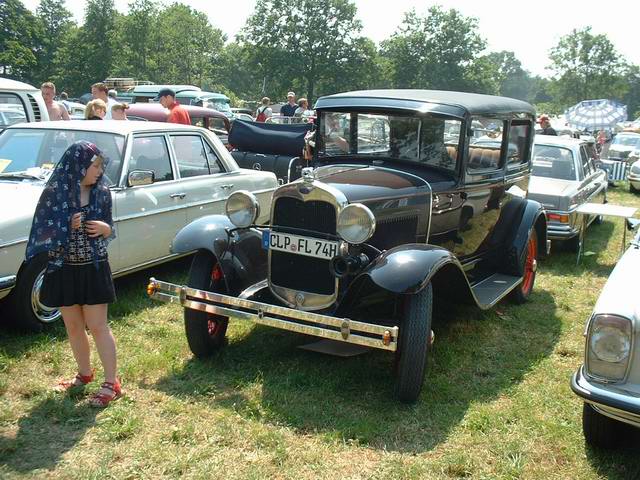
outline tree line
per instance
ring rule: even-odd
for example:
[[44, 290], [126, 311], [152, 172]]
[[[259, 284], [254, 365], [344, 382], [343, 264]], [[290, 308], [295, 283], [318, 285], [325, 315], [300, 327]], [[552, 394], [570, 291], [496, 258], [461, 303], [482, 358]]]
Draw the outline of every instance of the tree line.
[[34, 14], [19, 0], [4, 0], [0, 5], [0, 75], [36, 84], [50, 80], [74, 97], [86, 92], [92, 83], [110, 77], [127, 77], [167, 84], [195, 84], [206, 90], [224, 92], [237, 104], [240, 99], [255, 100], [265, 96], [282, 100], [290, 89], [313, 100], [321, 95], [356, 89], [389, 88], [421, 88], [454, 90], [510, 96], [536, 104], [541, 112], [557, 113], [583, 99], [608, 98], [627, 104], [630, 114], [640, 115], [640, 68], [623, 59], [606, 35], [594, 34], [590, 27], [568, 32], [549, 53], [550, 79], [530, 74], [512, 51], [486, 52], [486, 41], [480, 33], [477, 20], [456, 10], [433, 6], [423, 15], [409, 10], [393, 35], [378, 44], [363, 35], [355, 4], [350, 0], [257, 0], [254, 11], [235, 39], [228, 39], [221, 30], [211, 25], [206, 14], [179, 2], [167, 5], [155, 0], [132, 0], [125, 15], [116, 11], [113, 0], [86, 0], [83, 24], [76, 23], [64, 0], [42, 0]]

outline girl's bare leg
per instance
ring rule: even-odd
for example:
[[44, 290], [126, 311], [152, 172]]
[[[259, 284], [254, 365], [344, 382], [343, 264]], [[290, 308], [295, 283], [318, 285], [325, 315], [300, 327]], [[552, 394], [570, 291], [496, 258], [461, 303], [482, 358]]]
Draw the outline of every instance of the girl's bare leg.
[[117, 366], [116, 355], [116, 343], [107, 322], [107, 304], [100, 304], [98, 305], [83, 305], [82, 308], [84, 319], [94, 339], [103, 368], [106, 382], [115, 383]]
[[87, 333], [86, 335], [85, 322], [82, 307], [78, 305], [72, 305], [74, 306], [60, 307], [66, 329], [73, 354], [78, 366], [78, 373], [84, 376], [88, 376], [92, 374], [90, 359], [90, 348]]

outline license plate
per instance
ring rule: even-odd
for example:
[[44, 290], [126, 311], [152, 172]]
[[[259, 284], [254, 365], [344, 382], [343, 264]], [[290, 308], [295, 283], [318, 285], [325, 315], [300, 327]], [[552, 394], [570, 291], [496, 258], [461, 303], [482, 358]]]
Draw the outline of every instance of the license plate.
[[264, 249], [285, 252], [317, 258], [330, 260], [338, 254], [338, 242], [334, 241], [305, 237], [278, 232], [273, 232], [269, 230], [262, 231], [262, 244]]

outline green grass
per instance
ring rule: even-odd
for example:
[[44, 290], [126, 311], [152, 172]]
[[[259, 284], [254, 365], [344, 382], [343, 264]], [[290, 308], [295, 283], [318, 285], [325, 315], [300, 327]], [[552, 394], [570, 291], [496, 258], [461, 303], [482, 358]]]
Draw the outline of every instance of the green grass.
[[[127, 396], [102, 412], [88, 408], [83, 397], [65, 397], [50, 391], [57, 379], [76, 373], [62, 325], [40, 335], [22, 336], [0, 331], [0, 478], [228, 478], [261, 479], [337, 478], [408, 479], [438, 478], [617, 479], [640, 478], [639, 439], [624, 450], [610, 453], [585, 448], [581, 430], [581, 403], [570, 391], [568, 379], [582, 361], [584, 322], [621, 251], [622, 222], [617, 219], [589, 229], [586, 242], [587, 254], [577, 266], [574, 254], [558, 251], [541, 262], [534, 293], [529, 304], [517, 306], [504, 302], [489, 312], [463, 307], [438, 313], [435, 325], [436, 341], [422, 398], [415, 406], [400, 405], [392, 398], [392, 356], [380, 351], [349, 359], [328, 357], [295, 348], [307, 340], [294, 334], [238, 321], [230, 323], [228, 348], [209, 361], [194, 361], [186, 345], [180, 307], [148, 301], [143, 291], [148, 275], [181, 283], [189, 263], [181, 261], [117, 281], [119, 302], [110, 309], [111, 324], [118, 342], [120, 369]], [[640, 198], [620, 187], [610, 190], [610, 202], [638, 206]]]

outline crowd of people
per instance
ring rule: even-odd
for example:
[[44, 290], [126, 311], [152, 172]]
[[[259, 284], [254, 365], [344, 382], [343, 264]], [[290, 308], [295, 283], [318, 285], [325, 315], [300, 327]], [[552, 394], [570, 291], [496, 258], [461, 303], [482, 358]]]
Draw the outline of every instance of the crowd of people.
[[[127, 120], [127, 110], [130, 106], [125, 102], [118, 102], [116, 90], [109, 90], [106, 84], [102, 82], [97, 82], [91, 86], [92, 99], [85, 105], [84, 120]], [[56, 93], [56, 85], [52, 82], [45, 82], [40, 87], [50, 120], [70, 120], [71, 107], [66, 92], [60, 92], [59, 101], [55, 101]], [[161, 105], [169, 110], [167, 122], [191, 125], [191, 119], [188, 112], [177, 102], [175, 92], [168, 87], [160, 90], [156, 99]]]
[[[290, 119], [291, 122], [301, 122], [313, 116], [313, 111], [309, 109], [309, 104], [307, 99], [303, 97], [299, 98], [296, 102], [296, 96], [295, 92], [291, 91], [287, 95], [287, 102], [280, 109], [280, 117]], [[261, 100], [260, 104], [255, 113], [255, 121], [260, 122], [266, 122], [273, 117], [273, 110], [271, 107], [271, 99], [265, 96]]]

